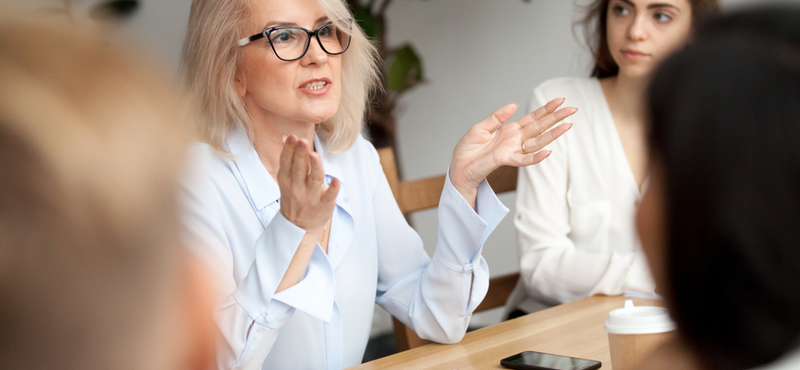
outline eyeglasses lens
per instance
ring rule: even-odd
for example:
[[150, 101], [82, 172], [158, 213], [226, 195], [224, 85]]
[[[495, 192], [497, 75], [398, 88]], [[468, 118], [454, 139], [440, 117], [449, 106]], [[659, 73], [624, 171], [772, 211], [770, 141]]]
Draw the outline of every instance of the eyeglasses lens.
[[[275, 52], [281, 59], [288, 60], [300, 59], [304, 54], [309, 41], [309, 34], [305, 29], [298, 27], [287, 27], [273, 30], [267, 35]], [[350, 40], [350, 36], [347, 32], [343, 32], [336, 24], [332, 23], [317, 30], [317, 34], [320, 44], [326, 53], [331, 54], [340, 54], [349, 47]]]
[[318, 35], [321, 45], [326, 52], [330, 54], [339, 54], [346, 50], [349, 45], [350, 39], [349, 33], [342, 30], [334, 24], [331, 24], [319, 30]]
[[288, 27], [274, 30], [268, 35], [269, 39], [276, 54], [283, 59], [295, 59], [301, 56], [305, 48], [309, 36], [305, 30], [301, 28]]

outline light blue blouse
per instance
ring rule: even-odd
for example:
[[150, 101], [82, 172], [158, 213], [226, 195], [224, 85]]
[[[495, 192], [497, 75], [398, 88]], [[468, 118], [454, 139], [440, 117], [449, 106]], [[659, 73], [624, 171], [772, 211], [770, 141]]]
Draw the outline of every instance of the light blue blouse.
[[203, 143], [192, 147], [192, 165], [183, 185], [184, 243], [207, 261], [216, 271], [222, 297], [215, 318], [222, 335], [217, 349], [219, 369], [340, 369], [360, 364], [369, 337], [374, 307], [377, 303], [424, 338], [443, 343], [456, 343], [463, 337], [472, 313], [484, 297], [488, 288], [489, 269], [480, 252], [484, 241], [508, 211], [497, 198], [485, 180], [478, 188], [475, 212], [447, 179], [439, 207], [439, 240], [432, 260], [424, 251], [420, 237], [406, 222], [395, 201], [373, 146], [361, 136], [348, 151], [338, 154], [325, 153], [319, 138], [315, 138], [315, 148], [322, 158], [327, 182], [336, 177], [343, 184], [336, 200], [327, 254], [317, 245], [304, 276], [298, 284], [279, 293], [275, 292], [305, 232], [285, 219], [280, 212], [280, 194], [278, 185], [266, 170], [246, 135], [239, 129], [229, 134], [227, 145], [233, 156], [222, 155]]

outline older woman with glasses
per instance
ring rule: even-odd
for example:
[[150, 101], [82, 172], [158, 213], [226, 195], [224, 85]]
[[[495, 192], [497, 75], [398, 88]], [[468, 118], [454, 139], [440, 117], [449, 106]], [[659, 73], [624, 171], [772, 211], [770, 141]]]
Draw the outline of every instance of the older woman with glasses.
[[446, 344], [461, 340], [472, 313], [487, 292], [489, 272], [481, 253], [482, 244], [507, 211], [483, 178], [501, 165], [526, 166], [541, 162], [549, 153], [540, 149], [570, 128], [567, 124], [545, 131], [576, 111], [572, 108], [557, 109], [564, 99], [556, 100], [519, 120], [499, 127], [516, 112], [516, 104], [506, 105], [469, 130], [456, 146], [439, 206], [439, 242], [432, 259], [424, 252], [420, 238], [406, 222], [393, 197], [373, 146], [360, 135], [365, 107], [378, 76], [375, 48], [365, 37], [342, 0], [194, 0], [184, 52], [184, 67], [189, 89], [208, 117], [198, 130], [203, 143], [194, 148], [195, 167], [185, 184], [185, 240], [217, 267], [223, 294], [216, 317], [223, 339], [218, 349], [219, 369], [337, 369], [360, 364], [370, 331], [375, 302], [425, 338]]

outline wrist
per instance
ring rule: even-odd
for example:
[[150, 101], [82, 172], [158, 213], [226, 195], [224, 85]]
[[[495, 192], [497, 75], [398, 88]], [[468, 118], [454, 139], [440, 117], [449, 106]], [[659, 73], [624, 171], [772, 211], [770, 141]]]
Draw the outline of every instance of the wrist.
[[478, 184], [472, 184], [463, 177], [461, 176], [454, 176], [452, 168], [451, 169], [450, 178], [450, 182], [455, 189], [474, 210], [475, 208], [475, 203], [477, 196], [477, 192]]
[[293, 217], [287, 216], [281, 209], [281, 213], [285, 219], [291, 223], [295, 226], [305, 231], [307, 236], [314, 235], [321, 236], [324, 231], [324, 225], [317, 227], [311, 227], [303, 223], [299, 222]]
[[323, 227], [304, 229], [305, 231], [306, 229], [306, 236], [319, 238], [323, 235], [325, 230], [324, 225]]
[[299, 248], [310, 252], [319, 243], [322, 236], [322, 232], [311, 232], [307, 231], [301, 243]]
[[469, 189], [476, 189], [480, 183], [482, 179], [475, 181], [471, 181], [469, 176], [464, 175], [469, 172], [462, 168], [451, 165], [449, 176], [450, 176], [450, 181], [457, 190], [461, 191], [469, 191]]

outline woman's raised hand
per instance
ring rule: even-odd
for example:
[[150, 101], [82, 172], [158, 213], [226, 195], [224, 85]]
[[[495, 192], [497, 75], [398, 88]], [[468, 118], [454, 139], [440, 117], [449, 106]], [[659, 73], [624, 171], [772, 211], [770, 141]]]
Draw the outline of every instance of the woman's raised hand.
[[455, 147], [450, 168], [450, 178], [454, 186], [473, 206], [477, 187], [488, 174], [503, 165], [522, 167], [539, 163], [549, 155], [550, 151], [541, 149], [571, 128], [572, 124], [562, 124], [548, 131], [552, 127], [559, 122], [577, 112], [576, 108], [570, 107], [558, 109], [564, 102], [563, 97], [554, 100], [516, 121], [500, 126], [514, 115], [518, 107], [516, 103], [507, 105], [497, 110], [488, 118], [472, 127], [462, 138]]
[[277, 177], [281, 195], [280, 210], [283, 216], [289, 221], [310, 233], [321, 233], [324, 227], [332, 216], [340, 186], [339, 180], [334, 178], [327, 187], [324, 182], [325, 175], [323, 170], [321, 158], [318, 153], [312, 151], [311, 144], [304, 140], [291, 135], [284, 140], [282, 152], [280, 158], [280, 166]]

